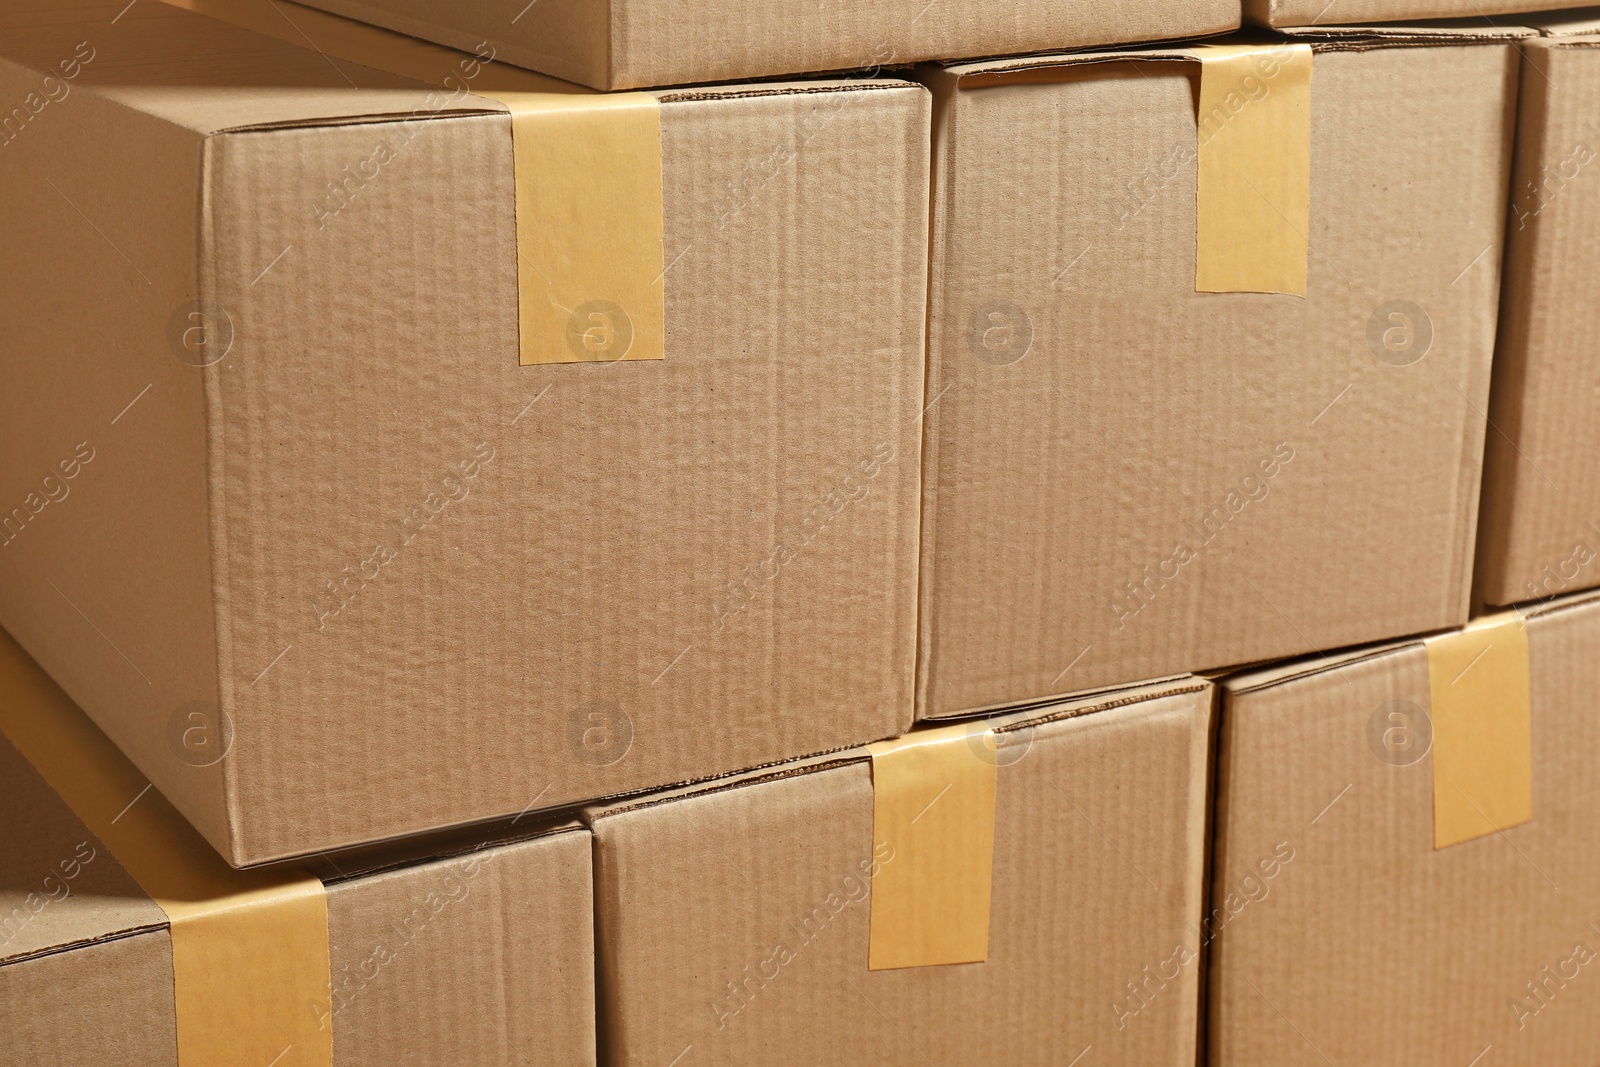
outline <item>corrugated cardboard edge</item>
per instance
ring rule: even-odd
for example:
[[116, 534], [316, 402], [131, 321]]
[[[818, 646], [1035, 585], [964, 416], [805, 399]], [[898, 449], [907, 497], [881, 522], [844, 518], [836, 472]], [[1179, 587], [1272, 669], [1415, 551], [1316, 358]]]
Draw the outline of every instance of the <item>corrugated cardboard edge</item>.
[[1519, 191], [1536, 178], [1545, 156], [1547, 137], [1547, 113], [1551, 82], [1544, 68], [1550, 39], [1521, 41], [1522, 64], [1502, 272], [1502, 294], [1487, 417], [1495, 430], [1486, 437], [1473, 571], [1473, 608], [1508, 604], [1520, 598], [1505, 588], [1513, 579], [1505, 567], [1511, 534], [1511, 517], [1504, 509], [1509, 499], [1514, 501], [1516, 481], [1525, 476], [1524, 459], [1514, 444], [1520, 437], [1524, 416], [1523, 401], [1528, 364], [1526, 358], [1530, 324], [1526, 302], [1517, 295], [1526, 292], [1540, 255], [1546, 219], [1542, 212], [1531, 213], [1524, 233], [1518, 220]]
[[[973, 736], [989, 731], [1002, 735], [1087, 716], [1151, 700], [1207, 691], [1213, 684], [1197, 676], [1185, 675], [1155, 682], [1098, 691], [1094, 694], [1041, 702], [1026, 708], [988, 716], [967, 714], [962, 719]], [[734, 774], [583, 806], [578, 814], [590, 828], [602, 819], [673, 802], [855, 764], [869, 763], [872, 757], [866, 746], [852, 746], [826, 753], [778, 763]]]
[[[1525, 23], [1544, 37], [1557, 40], [1600, 35], [1600, 6], [1554, 13], [1549, 17], [1538, 17], [1523, 19]], [[1591, 44], [1600, 42], [1586, 42]]]
[[917, 75], [932, 97], [931, 143], [928, 200], [929, 239], [924, 342], [924, 389], [919, 452], [920, 482], [916, 596], [916, 644], [914, 652], [913, 713], [915, 721], [927, 719], [932, 673], [929, 653], [933, 646], [934, 618], [934, 583], [938, 517], [939, 451], [937, 444], [938, 410], [936, 401], [943, 393], [942, 360], [934, 358], [933, 339], [939, 336], [945, 311], [942, 290], [934, 281], [944, 275], [950, 231], [946, 215], [935, 208], [950, 196], [946, 158], [954, 132], [951, 103], [959, 81], [936, 65], [918, 67]]
[[1038, 54], [1031, 56], [945, 62], [929, 65], [962, 81], [962, 88], [976, 87], [975, 78], [1120, 61], [1174, 61], [1197, 62], [1204, 45], [1288, 40], [1309, 43], [1315, 52], [1481, 44], [1502, 44], [1535, 36], [1537, 32], [1522, 26], [1461, 25], [1438, 22], [1409, 25], [1370, 25], [1327, 27], [1290, 27], [1235, 37], [1230, 35], [1195, 43], [1161, 44]]
[[1355, 24], [1343, 26], [1286, 26], [1273, 28], [1272, 32], [1291, 38], [1312, 41], [1315, 47], [1328, 50], [1365, 50], [1377, 47], [1422, 47], [1446, 44], [1479, 42], [1486, 43], [1513, 41], [1531, 36], [1532, 32], [1522, 25], [1502, 26], [1485, 19], [1442, 19], [1390, 24]]

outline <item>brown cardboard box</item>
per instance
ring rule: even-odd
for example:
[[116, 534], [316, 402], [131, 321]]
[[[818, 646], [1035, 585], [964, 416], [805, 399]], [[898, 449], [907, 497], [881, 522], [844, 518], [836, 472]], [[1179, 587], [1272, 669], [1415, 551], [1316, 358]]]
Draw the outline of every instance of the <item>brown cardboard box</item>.
[[1327, 27], [1339, 25], [1429, 19], [1478, 19], [1515, 13], [1544, 11], [1559, 5], [1555, 0], [1244, 0], [1244, 15], [1253, 22], [1275, 27]]
[[526, 6], [494, 0], [309, 0], [315, 6], [462, 48], [474, 48], [486, 41], [511, 62], [598, 88], [612, 89], [718, 81], [816, 71], [847, 70], [934, 59], [1005, 54], [1136, 41], [1193, 37], [1226, 32], [1240, 25], [1240, 5], [1216, 0], [1101, 0], [1093, 4], [1062, 4], [1039, 0], [968, 0], [931, 4], [921, 0], [702, 0], [689, 4], [660, 0], [543, 0]]
[[[1197, 52], [1177, 48], [1073, 55], [927, 68], [936, 96], [935, 220], [924, 497], [919, 715], [934, 718], [1176, 673], [1236, 665], [1459, 624], [1466, 621], [1518, 70], [1516, 50], [1491, 31], [1439, 30], [1428, 36], [1315, 41], [1310, 85], [1309, 228], [1309, 252], [1305, 294], [1197, 292]], [[1257, 78], [1252, 90], [1269, 99], [1273, 84]]]
[[[432, 859], [395, 847], [323, 860], [317, 873], [326, 886], [330, 996], [302, 1007], [318, 1026], [331, 1026], [334, 1067], [386, 1064], [575, 1066], [595, 1063], [592, 952], [592, 865], [589, 833], [580, 826], [523, 824], [520, 831], [500, 826], [438, 843]], [[173, 950], [167, 915], [5, 736], [0, 734], [0, 1016], [0, 1062], [18, 1067], [178, 1067]], [[4, 698], [79, 716], [50, 680], [5, 635], [0, 635]], [[165, 802], [143, 794], [134, 801], [143, 809]], [[177, 834], [193, 833], [168, 807]], [[308, 1062], [286, 1054], [283, 1064]]]
[[[1600, 728], [1592, 700], [1600, 685], [1600, 597], [1572, 597], [1530, 609], [1526, 632], [1532, 739], [1532, 822], [1437, 851], [1433, 844], [1433, 767], [1438, 755], [1438, 709], [1432, 704], [1429, 657], [1421, 643], [1403, 643], [1242, 675], [1224, 683], [1211, 910], [1218, 924], [1208, 977], [1210, 1063], [1215, 1067], [1257, 1067], [1326, 1062], [1384, 1067], [1460, 1067], [1473, 1062], [1519, 1067], [1590, 1064], [1600, 1043], [1600, 983], [1591, 972], [1600, 946], [1600, 874], [1597, 870]], [[1284, 841], [1296, 856], [1277, 877], [1265, 882], [1251, 866]]]
[[[521, 366], [509, 120], [500, 103], [440, 92], [157, 2], [18, 0], [0, 12], [0, 206], [7, 336], [0, 407], [0, 620], [230, 861], [241, 865], [683, 781], [901, 734], [912, 722], [919, 420], [923, 399], [929, 101], [922, 86], [887, 80], [806, 82], [660, 93], [666, 359]], [[196, 714], [233, 747], [220, 763], [181, 744]]]
[[1600, 585], [1600, 422], [1594, 401], [1600, 388], [1600, 354], [1595, 347], [1594, 279], [1600, 268], [1600, 153], [1600, 36], [1565, 35], [1600, 30], [1592, 21], [1540, 27], [1555, 37], [1526, 42], [1501, 331], [1489, 412], [1495, 431], [1488, 435], [1478, 565], [1478, 595], [1490, 605], [1515, 603]]
[[[1191, 678], [977, 723], [1001, 730], [996, 772], [991, 905], [986, 963], [869, 970], [869, 935], [875, 898], [895, 864], [914, 862], [875, 833], [875, 768], [861, 749], [590, 811], [596, 846], [597, 944], [602, 1057], [617, 1067], [666, 1064], [829, 1063], [1063, 1066], [1076, 1061], [1147, 1067], [1190, 1067], [1195, 1062], [1200, 964], [1196, 934], [1201, 899], [1213, 692], [1209, 685]], [[927, 811], [948, 800], [930, 784]]]

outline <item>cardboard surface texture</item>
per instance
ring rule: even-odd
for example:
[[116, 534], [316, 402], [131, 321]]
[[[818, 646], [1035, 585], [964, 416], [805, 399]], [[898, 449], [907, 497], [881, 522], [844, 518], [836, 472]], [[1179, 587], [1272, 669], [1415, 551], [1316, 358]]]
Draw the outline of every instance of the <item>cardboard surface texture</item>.
[[1487, 441], [1477, 595], [1488, 604], [1505, 605], [1600, 586], [1600, 421], [1595, 402], [1600, 385], [1600, 349], [1593, 343], [1600, 320], [1594, 301], [1596, 275], [1600, 265], [1600, 83], [1600, 25], [1591, 17], [1541, 25], [1550, 37], [1525, 43], [1516, 168], [1512, 190], [1503, 317], [1489, 415], [1496, 429]]
[[[894, 772], [902, 785], [928, 772], [910, 826], [885, 829], [874, 817], [884, 797], [882, 750], [851, 750], [587, 812], [596, 843], [597, 963], [603, 1060], [618, 1067], [671, 1064], [750, 1064], [775, 1055], [785, 1063], [1066, 1065], [1092, 1047], [1093, 1062], [1143, 1067], [1192, 1067], [1195, 1061], [1201, 949], [1198, 924], [1203, 876], [1213, 688], [1192, 678], [947, 728], [936, 764], [991, 760], [993, 857], [986, 958], [980, 962], [873, 969], [885, 907], [920, 904], [890, 883], [900, 863], [920, 863], [927, 836], [949, 836], [951, 821], [933, 825], [942, 806], [984, 808], [982, 797], [954, 786], [975, 776], [929, 768]], [[913, 731], [901, 752], [914, 752], [925, 731]]]
[[310, 0], [315, 6], [469, 50], [487, 41], [510, 62], [602, 89], [710, 82], [806, 72], [854, 70], [943, 58], [988, 56], [1146, 40], [1204, 36], [1234, 30], [1240, 23], [1240, 5], [1222, 0], [1100, 0], [1093, 4], [1061, 4], [1040, 0], [968, 0], [931, 4], [921, 0], [700, 0], [688, 4], [664, 0], [544, 0], [528, 5], [487, 0]]
[[1301, 28], [1425, 19], [1479, 19], [1525, 12], [1541, 12], [1560, 5], [1553, 0], [1243, 0], [1244, 14], [1250, 21], [1280, 28]]
[[[0, 175], [8, 338], [0, 429], [0, 620], [227, 859], [242, 866], [670, 784], [898, 735], [911, 725], [925, 283], [929, 94], [906, 81], [824, 80], [658, 93], [664, 359], [521, 366], [512, 127], [490, 63], [463, 56], [442, 90], [162, 3], [20, 0], [0, 12]], [[614, 320], [580, 305], [568, 341], [580, 351]]]
[[[0, 634], [0, 670], [9, 717], [0, 741], [0, 1016], [0, 1063], [60, 1067], [258, 1067], [265, 1063], [346, 1067], [378, 1063], [520, 1065], [594, 1064], [591, 837], [580, 825], [527, 821], [436, 841], [434, 856], [398, 846], [322, 858], [302, 880], [312, 887], [293, 900], [268, 900], [260, 885], [286, 876], [228, 869], [157, 792], [131, 788], [114, 798], [85, 792], [71, 779], [90, 763], [110, 782], [137, 774], [11, 639]], [[85, 740], [70, 748], [78, 767], [64, 766], [38, 751], [39, 767], [10, 738], [19, 719], [54, 721]], [[315, 897], [315, 929], [300, 920], [304, 901]], [[310, 968], [315, 981], [295, 984], [285, 976]], [[179, 886], [186, 868], [206, 872]], [[260, 940], [249, 925], [270, 925]], [[72, 807], [51, 783], [72, 793]]]
[[[1377, 31], [1232, 51], [1204, 46], [1051, 56], [922, 68], [937, 99], [929, 402], [925, 442], [918, 715], [935, 718], [1460, 625], [1467, 616], [1511, 153], [1520, 30], [1440, 28], [1399, 36]], [[1297, 238], [1304, 293], [1197, 292], [1197, 260], [1249, 282], [1231, 288], [1297, 288], [1286, 245], [1273, 247], [1277, 269], [1249, 261], [1258, 242], [1228, 232], [1241, 215], [1208, 204], [1203, 167], [1232, 182], [1222, 201], [1264, 198]], [[1308, 179], [1292, 152], [1261, 151], [1301, 129], [1305, 44], [1310, 43]], [[1212, 65], [1235, 65], [1206, 95]], [[1255, 272], [1295, 284], [1262, 284]]]
[[[1524, 609], [1531, 750], [1531, 821], [1437, 848], [1435, 792], [1447, 715], [1431, 694], [1435, 649], [1413, 640], [1241, 675], [1225, 681], [1217, 773], [1217, 807], [1208, 921], [1217, 926], [1208, 978], [1209, 1064], [1222, 1067], [1331, 1062], [1386, 1067], [1460, 1067], [1473, 1061], [1525, 1067], [1590, 1063], [1595, 1053], [1600, 990], [1589, 971], [1600, 956], [1600, 874], [1597, 870], [1600, 734], [1592, 700], [1600, 685], [1600, 597], [1582, 594]], [[1515, 653], [1510, 622], [1485, 658], [1458, 683], [1488, 695], [1497, 683], [1494, 660]], [[1269, 879], [1255, 865], [1283, 842], [1294, 850], [1293, 861]]]

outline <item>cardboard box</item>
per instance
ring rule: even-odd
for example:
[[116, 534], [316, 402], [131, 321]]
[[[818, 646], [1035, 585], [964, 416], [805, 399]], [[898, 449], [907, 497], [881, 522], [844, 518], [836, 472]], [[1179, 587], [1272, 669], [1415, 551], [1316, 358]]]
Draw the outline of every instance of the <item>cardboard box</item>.
[[[1395, 1067], [1459, 1067], [1474, 1060], [1516, 1067], [1591, 1063], [1600, 1035], [1600, 985], [1589, 972], [1600, 944], [1600, 895], [1595, 856], [1600, 840], [1593, 817], [1600, 795], [1593, 767], [1600, 754], [1600, 724], [1592, 697], [1600, 686], [1600, 597], [1571, 597], [1527, 610], [1525, 679], [1531, 735], [1531, 822], [1438, 849], [1435, 822], [1446, 727], [1426, 646], [1408, 641], [1240, 676], [1224, 683], [1210, 917], [1216, 917], [1208, 996], [1211, 1064], [1216, 1067], [1319, 1062]], [[1473, 691], [1507, 654], [1510, 643], [1497, 643], [1470, 669], [1442, 679], [1443, 688]], [[1253, 864], [1281, 848], [1294, 853], [1275, 878], [1263, 878]]]
[[[1200, 67], [1236, 54], [1199, 47], [1041, 57], [925, 69], [937, 101], [935, 217], [924, 501], [919, 715], [934, 718], [1160, 676], [1248, 663], [1459, 624], [1467, 618], [1488, 386], [1495, 331], [1518, 56], [1496, 30], [1437, 31], [1434, 35], [1311, 41], [1309, 104], [1287, 70], [1307, 62], [1303, 41], [1260, 45], [1236, 91], [1196, 118]], [[1199, 161], [1253, 124], [1265, 125], [1261, 159], [1243, 165], [1245, 202], [1300, 251], [1276, 264], [1305, 272], [1276, 291], [1198, 292], [1202, 269], [1256, 268], [1256, 236], [1204, 242], [1202, 225], [1227, 224], [1231, 212], [1199, 214]], [[1268, 121], [1282, 106], [1300, 134], [1299, 222], [1249, 182], [1286, 181], [1291, 153]]]
[[[597, 962], [603, 1059], [620, 1067], [665, 1063], [748, 1064], [776, 1054], [785, 1063], [1066, 1065], [1092, 1046], [1094, 1063], [1189, 1067], [1195, 1062], [1200, 967], [1196, 931], [1201, 899], [1213, 692], [1208, 684], [1190, 679], [951, 728], [959, 750], [994, 727], [992, 827], [991, 879], [957, 904], [989, 903], [985, 962], [874, 969], [885, 886], [919, 860], [907, 837], [882, 834], [879, 746], [793, 763], [715, 785], [681, 790], [589, 811], [596, 844]], [[912, 846], [941, 838], [964, 804], [954, 778], [934, 778], [913, 795]], [[912, 886], [915, 909], [930, 908], [940, 884]], [[907, 743], [942, 733], [918, 729]]]
[[[521, 366], [513, 140], [504, 105], [348, 63], [162, 3], [20, 1], [0, 13], [0, 184], [8, 332], [0, 413], [0, 620], [233, 864], [243, 865], [664, 785], [901, 734], [912, 722], [919, 420], [923, 399], [929, 99], [922, 86], [889, 80], [823, 81], [666, 92], [645, 98], [660, 127], [661, 272], [648, 286], [664, 309], [659, 358]], [[263, 7], [289, 35], [331, 16], [281, 3]], [[621, 334], [566, 333], [574, 360]], [[450, 53], [463, 82], [494, 67]], [[201, 720], [214, 744], [198, 752], [184, 740]], [[611, 175], [596, 164], [574, 186]]]
[[1492, 605], [1516, 603], [1600, 585], [1600, 468], [1594, 458], [1600, 447], [1600, 422], [1593, 403], [1600, 386], [1600, 356], [1594, 345], [1593, 279], [1600, 267], [1600, 178], [1595, 177], [1600, 141], [1595, 105], [1600, 85], [1600, 25], [1591, 20], [1541, 26], [1550, 37], [1525, 43], [1516, 171], [1512, 191], [1503, 313], [1489, 414], [1496, 431], [1488, 435], [1478, 565], [1478, 597]]
[[1254, 23], [1281, 28], [1329, 28], [1334, 25], [1430, 19], [1478, 19], [1524, 12], [1546, 11], [1553, 6], [1552, 0], [1243, 0], [1245, 17]]
[[488, 42], [510, 62], [597, 88], [614, 89], [719, 81], [817, 71], [854, 70], [935, 59], [1006, 54], [1127, 42], [1203, 36], [1232, 30], [1240, 24], [1240, 6], [1215, 0], [1104, 0], [1093, 5], [1063, 5], [1040, 0], [976, 0], [930, 5], [920, 0], [702, 0], [689, 5], [662, 0], [542, 0], [519, 11], [487, 0], [311, 0], [312, 5], [464, 49]]
[[[546, 1064], [558, 1067], [595, 1063], [592, 952], [592, 872], [590, 838], [583, 826], [523, 822], [520, 828], [494, 827], [438, 843], [433, 857], [394, 847], [320, 860], [317, 872], [326, 900], [327, 972], [318, 999], [277, 1005], [294, 1016], [284, 1020], [263, 1009], [255, 1022], [269, 1028], [277, 1022], [332, 1036], [330, 1063], [336, 1067], [384, 1063], [505, 1065]], [[135, 881], [117, 853], [81, 820], [4, 733], [0, 735], [0, 974], [0, 1063], [60, 1067], [179, 1067], [179, 1045], [195, 1036], [177, 1010], [174, 940], [167, 912]], [[0, 687], [8, 704], [32, 715], [71, 715], [91, 733], [87, 720], [10, 639], [0, 634]], [[97, 813], [121, 831], [141, 817], [165, 823], [166, 838], [189, 838], [220, 869], [222, 864], [159, 794], [138, 795], [120, 815], [113, 809]], [[279, 1067], [316, 1063], [299, 1041], [283, 1052]], [[225, 1059], [188, 1059], [184, 1062], [264, 1063], [233, 1047]], [[251, 1002], [269, 1004], [274, 992], [263, 979]], [[259, 946], [238, 947], [252, 968]], [[137, 777], [101, 736], [100, 747]]]

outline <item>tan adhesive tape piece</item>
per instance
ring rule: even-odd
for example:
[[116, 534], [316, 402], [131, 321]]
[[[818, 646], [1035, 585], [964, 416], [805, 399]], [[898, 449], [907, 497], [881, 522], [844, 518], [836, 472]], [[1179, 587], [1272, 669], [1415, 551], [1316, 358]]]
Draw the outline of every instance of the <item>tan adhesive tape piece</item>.
[[1533, 818], [1531, 712], [1529, 660], [1525, 620], [1518, 612], [1506, 612], [1474, 621], [1462, 631], [1426, 640], [1430, 681], [1435, 849], [1442, 849], [1530, 822]]
[[8, 636], [0, 635], [0, 729], [169, 918], [179, 1067], [331, 1067], [332, 1032], [323, 1022], [329, 998], [329, 955], [326, 899], [322, 883], [302, 870], [235, 871], [226, 864], [168, 802]]
[[1248, 292], [1306, 295], [1310, 176], [1310, 96], [1313, 54], [1309, 45], [1284, 43], [1258, 46], [1201, 46], [1194, 49], [1201, 63], [1198, 115], [1198, 159], [1196, 291], [1213, 293]]
[[662, 160], [659, 102], [647, 92], [603, 93], [493, 61], [489, 53], [468, 54], [283, 0], [164, 0], [170, 4], [342, 60], [437, 86], [464, 100], [477, 96], [501, 102], [511, 113], [515, 167], [521, 365], [665, 359]]
[[993, 731], [962, 725], [916, 732], [901, 739], [867, 746], [872, 758], [875, 850], [887, 845], [894, 850], [872, 881], [868, 969], [877, 970], [982, 962], [988, 955], [997, 766]]

